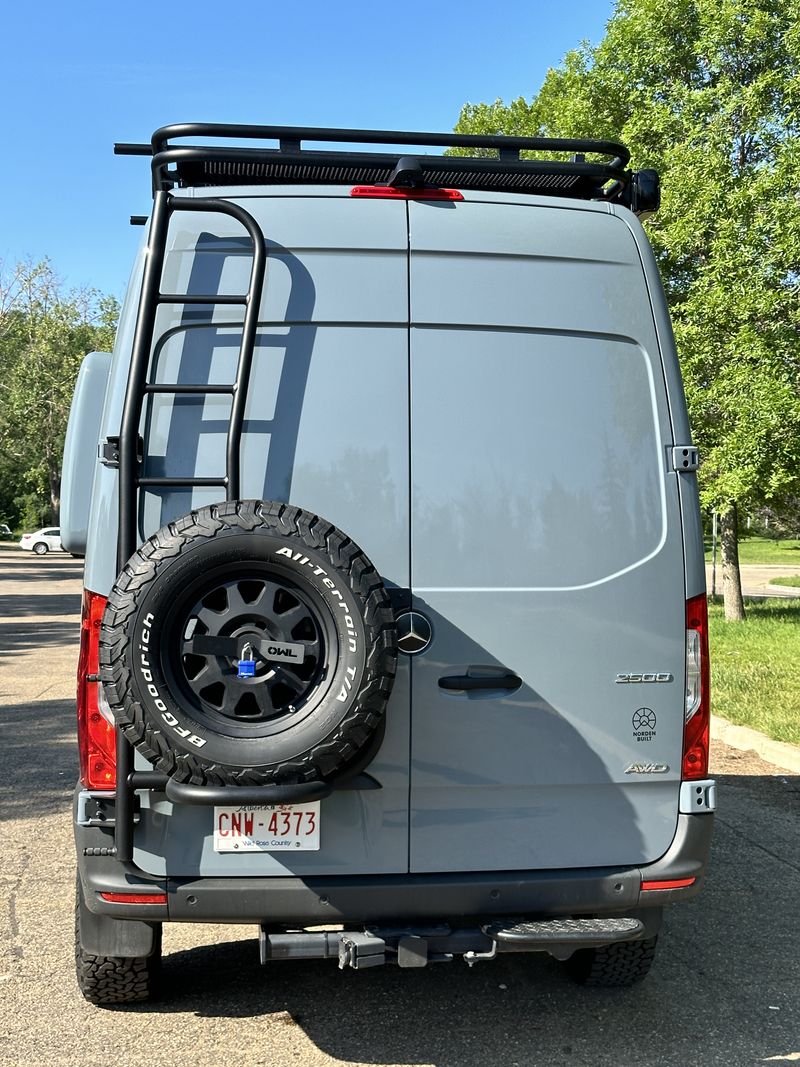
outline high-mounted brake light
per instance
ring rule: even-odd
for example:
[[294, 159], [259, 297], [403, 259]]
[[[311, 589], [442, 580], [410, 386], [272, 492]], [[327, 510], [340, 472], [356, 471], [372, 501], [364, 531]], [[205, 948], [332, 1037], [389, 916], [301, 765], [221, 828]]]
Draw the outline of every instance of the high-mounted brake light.
[[684, 780], [706, 779], [708, 771], [710, 716], [710, 683], [707, 602], [706, 595], [702, 594], [686, 601], [686, 689], [682, 776]]
[[429, 188], [383, 186], [379, 185], [366, 185], [362, 186], [353, 186], [350, 195], [354, 197], [376, 198], [413, 199], [455, 201], [464, 201], [463, 194], [457, 189], [433, 187]]
[[78, 738], [81, 780], [87, 789], [112, 790], [116, 785], [116, 746], [114, 725], [110, 712], [101, 692], [98, 679], [99, 663], [99, 633], [107, 598], [85, 589], [83, 599], [77, 689]]
[[162, 892], [154, 893], [101, 892], [98, 894], [103, 900], [114, 903], [137, 904], [167, 904], [167, 894]]

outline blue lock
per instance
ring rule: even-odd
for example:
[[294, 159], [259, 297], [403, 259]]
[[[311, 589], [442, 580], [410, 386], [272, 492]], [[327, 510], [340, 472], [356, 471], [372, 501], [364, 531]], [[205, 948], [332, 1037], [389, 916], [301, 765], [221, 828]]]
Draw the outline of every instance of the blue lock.
[[255, 668], [256, 666], [251, 646], [248, 642], [243, 648], [238, 665], [237, 674], [239, 678], [255, 677]]

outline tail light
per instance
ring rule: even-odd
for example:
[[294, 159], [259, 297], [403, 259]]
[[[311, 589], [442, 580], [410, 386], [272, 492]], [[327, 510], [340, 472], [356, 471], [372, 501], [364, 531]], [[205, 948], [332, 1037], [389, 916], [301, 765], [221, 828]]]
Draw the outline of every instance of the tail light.
[[103, 900], [113, 903], [150, 905], [155, 904], [167, 904], [167, 894], [162, 892], [154, 893], [112, 892], [100, 892], [99, 895]]
[[101, 622], [107, 598], [85, 589], [83, 598], [77, 688], [78, 741], [81, 779], [87, 789], [114, 790], [116, 783], [115, 728], [109, 707], [103, 697], [98, 679], [99, 663], [99, 639]]
[[683, 780], [705, 779], [708, 773], [710, 714], [710, 683], [707, 602], [706, 595], [702, 594], [686, 601], [686, 688], [682, 775]]
[[351, 189], [350, 195], [354, 197], [372, 198], [413, 199], [459, 201], [464, 201], [463, 194], [457, 189], [433, 187], [398, 187], [375, 185], [367, 185], [363, 186], [356, 186]]
[[697, 880], [695, 876], [686, 878], [661, 880], [644, 880], [641, 884], [641, 890], [645, 892], [670, 890], [675, 889], [687, 888], [695, 884]]

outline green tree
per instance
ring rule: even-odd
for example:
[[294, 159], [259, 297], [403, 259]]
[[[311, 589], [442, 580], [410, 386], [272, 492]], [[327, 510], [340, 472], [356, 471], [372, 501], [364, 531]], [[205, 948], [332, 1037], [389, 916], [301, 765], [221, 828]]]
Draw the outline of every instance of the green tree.
[[461, 132], [500, 132], [535, 135], [622, 138], [632, 149], [633, 166], [658, 168], [662, 178], [662, 208], [648, 225], [670, 304], [695, 439], [701, 449], [700, 485], [703, 504], [720, 512], [726, 618], [744, 619], [737, 549], [738, 511], [779, 504], [800, 489], [800, 356], [798, 289], [800, 282], [800, 194], [797, 177], [800, 160], [800, 3], [796, 0], [677, 0], [666, 6], [658, 0], [620, 0], [599, 45], [581, 45], [549, 72], [534, 99], [464, 106], [456, 129]]
[[0, 476], [0, 511], [11, 521], [58, 522], [60, 501], [61, 463], [67, 420], [76, 377], [83, 356], [92, 349], [108, 350], [112, 344], [119, 310], [116, 298], [99, 295], [95, 290], [65, 290], [48, 260], [36, 264], [20, 263], [10, 273], [0, 273]]

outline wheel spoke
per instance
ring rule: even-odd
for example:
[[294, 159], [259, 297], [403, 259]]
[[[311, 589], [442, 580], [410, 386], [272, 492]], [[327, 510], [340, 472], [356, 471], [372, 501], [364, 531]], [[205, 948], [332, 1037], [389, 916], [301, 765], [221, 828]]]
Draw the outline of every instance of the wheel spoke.
[[240, 616], [252, 611], [252, 606], [245, 603], [244, 599], [239, 590], [238, 585], [234, 583], [226, 587], [226, 591], [228, 602], [228, 614], [232, 617]]
[[276, 712], [268, 682], [267, 681], [248, 688], [253, 694], [261, 712], [266, 717], [273, 717]]
[[305, 650], [305, 659], [312, 655], [317, 659], [319, 655], [320, 643], [319, 638], [315, 636], [313, 639], [300, 639], [299, 643], [303, 643]]
[[287, 628], [291, 629], [304, 619], [310, 615], [309, 609], [303, 603], [298, 604], [285, 610], [275, 614], [276, 621], [285, 629]]
[[227, 615], [227, 609], [217, 611], [200, 604], [193, 614], [209, 633], [216, 632]]
[[276, 673], [277, 677], [276, 679], [288, 686], [298, 693], [305, 689], [308, 683], [297, 675], [294, 671], [281, 663], [277, 668]]
[[225, 693], [223, 703], [221, 709], [224, 714], [235, 718], [235, 708], [242, 694], [243, 687], [236, 675], [225, 673], [221, 673], [221, 682], [224, 688]]
[[204, 688], [215, 681], [221, 681], [224, 685], [225, 679], [228, 675], [226, 666], [221, 667], [218, 659], [214, 656], [210, 656], [205, 658], [205, 667], [190, 683], [194, 689], [196, 680], [198, 684], [198, 688]]

